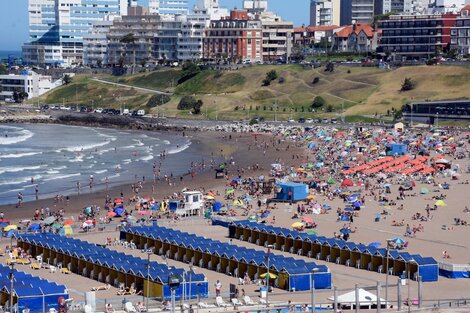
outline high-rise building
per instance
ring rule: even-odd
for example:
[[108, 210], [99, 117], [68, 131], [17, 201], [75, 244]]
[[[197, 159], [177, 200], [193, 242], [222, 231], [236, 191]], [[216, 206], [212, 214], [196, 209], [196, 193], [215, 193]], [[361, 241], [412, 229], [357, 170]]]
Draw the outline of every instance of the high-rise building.
[[317, 26], [321, 26], [340, 25], [340, 0], [311, 0], [310, 5], [310, 26], [316, 27]]
[[173, 15], [188, 14], [188, 0], [149, 0], [149, 13], [152, 14], [169, 15]]
[[466, 0], [436, 0], [431, 3], [430, 8], [430, 13], [435, 14], [452, 13], [456, 14], [460, 13], [460, 12], [466, 4]]
[[102, 21], [94, 24], [92, 28], [83, 38], [83, 61], [84, 65], [91, 66], [100, 66], [108, 63], [107, 50], [108, 46], [107, 35], [113, 23], [112, 21]]
[[[376, 0], [351, 0], [351, 23], [355, 22], [356, 23], [369, 23], [373, 22], [373, 19], [376, 12], [375, 4]], [[378, 3], [379, 3], [383, 0], [379, 0]]]
[[287, 61], [289, 60], [291, 54], [293, 37], [293, 22], [287, 21], [283, 21], [281, 17], [271, 12], [264, 12], [259, 15], [262, 26], [262, 36], [263, 60], [269, 62], [278, 60]]
[[91, 28], [94, 23], [107, 19], [111, 19], [127, 14], [127, 8], [130, 3], [129, 0], [29, 0], [29, 19], [30, 39], [28, 43], [23, 46], [23, 56], [25, 64], [64, 65], [69, 66], [82, 63], [83, 59], [83, 38]]

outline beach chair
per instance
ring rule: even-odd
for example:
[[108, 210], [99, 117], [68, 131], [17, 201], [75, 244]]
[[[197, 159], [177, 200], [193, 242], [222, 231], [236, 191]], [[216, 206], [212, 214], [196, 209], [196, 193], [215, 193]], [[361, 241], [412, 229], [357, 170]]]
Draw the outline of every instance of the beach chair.
[[351, 260], [349, 259], [347, 259], [345, 265], [348, 267], [352, 266], [351, 265]]
[[70, 274], [70, 272], [68, 268], [61, 268], [61, 273], [64, 274]]
[[379, 274], [380, 273], [383, 273], [383, 265], [379, 265], [377, 270]]
[[128, 313], [137, 313], [137, 311], [133, 304], [131, 303], [133, 302], [126, 302], [125, 305], [125, 311]]
[[97, 291], [106, 290], [110, 289], [110, 285], [109, 284], [105, 284], [107, 285], [104, 285], [96, 287], [92, 287], [91, 290], [93, 291]]
[[338, 264], [340, 264], [341, 259], [339, 258], [341, 257], [336, 257], [335, 263]]
[[226, 307], [231, 306], [225, 302], [222, 298], [223, 297], [218, 296], [217, 298], [216, 296], [216, 306], [219, 307]]
[[57, 310], [54, 308], [50, 308], [48, 312], [51, 313], [57, 313]]
[[93, 309], [92, 309], [91, 305], [88, 305], [88, 304], [84, 306], [84, 313], [93, 313]]
[[245, 296], [243, 299], [243, 301], [244, 301], [246, 305], [253, 305], [255, 304], [249, 296]]
[[294, 247], [293, 246], [289, 249], [289, 253], [294, 254]]
[[303, 249], [299, 249], [297, 252], [297, 255], [303, 255]]
[[313, 252], [312, 251], [308, 251], [307, 256], [307, 257], [312, 258], [313, 254]]
[[30, 267], [33, 269], [38, 270], [41, 268], [41, 267], [39, 263], [34, 262], [33, 264], [32, 262]]
[[280, 248], [281, 251], [285, 252], [285, 245], [281, 245], [281, 250]]
[[243, 304], [236, 298], [232, 298], [231, 301], [234, 306], [242, 306]]
[[266, 304], [266, 300], [262, 298], [259, 299], [259, 304], [264, 305]]
[[203, 302], [199, 302], [198, 305], [199, 308], [201, 309], [205, 309], [212, 308], [216, 307], [216, 306], [208, 304]]

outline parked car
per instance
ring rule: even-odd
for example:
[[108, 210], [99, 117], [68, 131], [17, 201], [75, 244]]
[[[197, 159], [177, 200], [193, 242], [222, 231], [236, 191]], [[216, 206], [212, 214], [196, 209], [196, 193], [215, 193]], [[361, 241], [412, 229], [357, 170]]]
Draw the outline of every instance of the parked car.
[[314, 122], [314, 120], [310, 118], [308, 118], [304, 121], [309, 124], [310, 124]]

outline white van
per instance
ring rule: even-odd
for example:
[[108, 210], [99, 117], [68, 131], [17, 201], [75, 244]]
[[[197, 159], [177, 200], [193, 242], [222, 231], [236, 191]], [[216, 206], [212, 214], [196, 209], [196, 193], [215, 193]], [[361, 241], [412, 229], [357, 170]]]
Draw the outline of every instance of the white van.
[[130, 114], [129, 109], [124, 109], [122, 113], [122, 115], [129, 115]]
[[138, 110], [137, 113], [138, 116], [144, 116], [145, 114], [145, 110]]

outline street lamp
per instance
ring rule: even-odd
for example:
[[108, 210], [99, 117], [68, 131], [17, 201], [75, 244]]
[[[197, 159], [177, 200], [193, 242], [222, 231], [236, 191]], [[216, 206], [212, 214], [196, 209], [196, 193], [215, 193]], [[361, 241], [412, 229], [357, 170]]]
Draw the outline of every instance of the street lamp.
[[14, 262], [11, 262], [10, 267], [10, 284], [11, 282], [10, 291], [10, 312], [13, 312], [13, 298], [14, 280]]
[[150, 257], [152, 253], [152, 252], [150, 249], [146, 251], [147, 253], [148, 258], [147, 259], [147, 292], [146, 305], [147, 311], [149, 307], [150, 289]]
[[274, 248], [274, 246], [272, 245], [268, 245], [267, 248], [267, 265], [266, 282], [266, 288], [267, 286], [266, 295], [266, 307], [269, 307], [269, 287], [270, 271], [269, 273], [270, 265], [269, 266], [270, 258], [270, 253], [272, 248]]
[[387, 239], [386, 242], [387, 242], [386, 253], [386, 274], [385, 299], [386, 304], [387, 306], [388, 298], [388, 286], [389, 268], [389, 252], [391, 239]]
[[311, 301], [312, 313], [316, 312], [315, 311], [315, 291], [314, 278], [314, 274], [320, 270], [319, 268], [313, 268], [310, 273], [310, 281], [311, 287], [310, 285], [311, 291]]
[[190, 263], [189, 268], [189, 289], [188, 287], [189, 298], [188, 302], [191, 303], [192, 296], [191, 293], [192, 276], [193, 267]]

